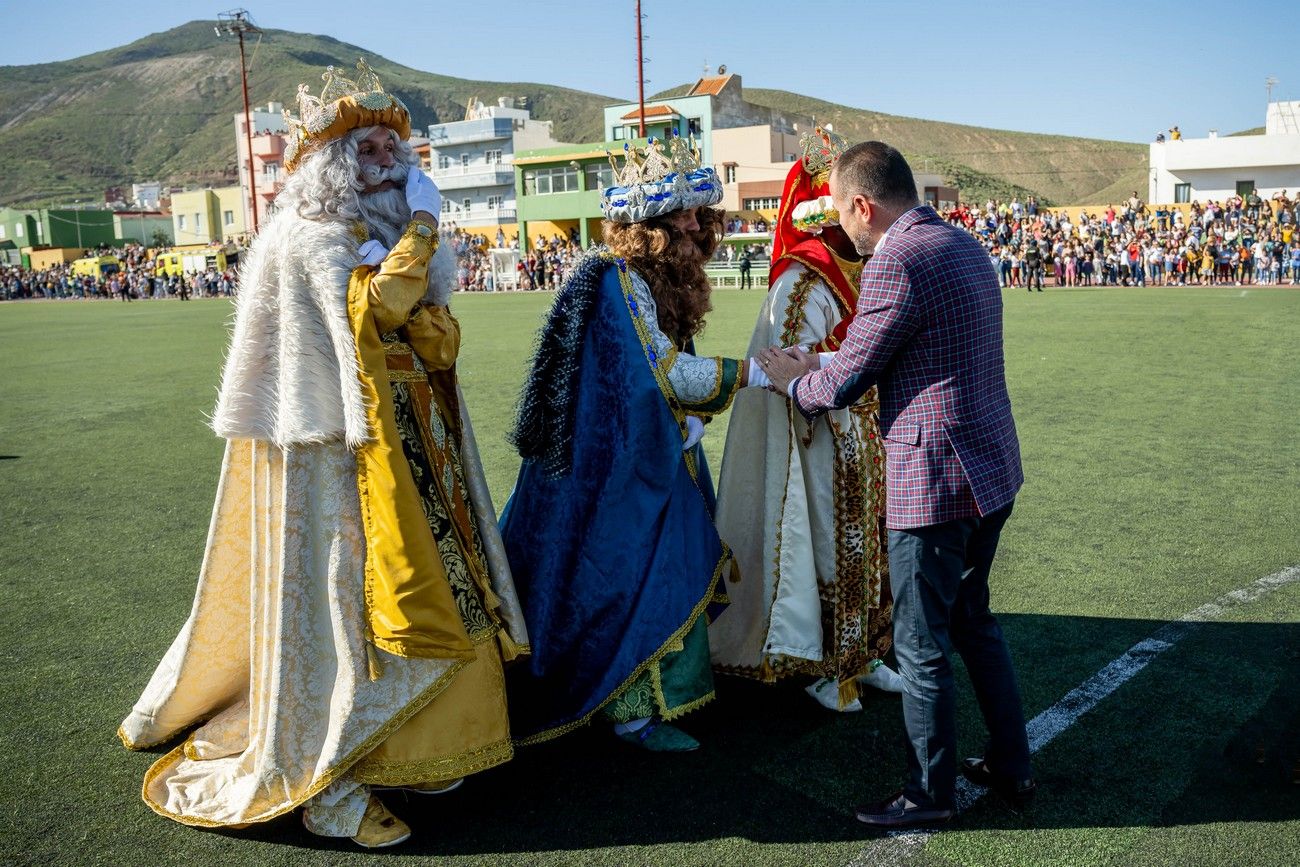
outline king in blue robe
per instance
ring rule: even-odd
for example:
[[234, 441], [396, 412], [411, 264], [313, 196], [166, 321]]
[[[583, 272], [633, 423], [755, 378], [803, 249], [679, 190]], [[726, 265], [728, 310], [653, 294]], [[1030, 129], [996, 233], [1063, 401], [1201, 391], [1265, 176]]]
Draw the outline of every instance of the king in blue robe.
[[686, 750], [699, 744], [667, 723], [713, 698], [707, 631], [710, 607], [725, 602], [723, 584], [732, 559], [713, 524], [714, 490], [701, 448], [694, 441], [702, 419], [725, 410], [747, 378], [747, 360], [694, 357], [690, 343], [676, 345], [659, 327], [655, 302], [647, 282], [623, 260], [606, 251], [589, 253], [561, 289], [541, 332], [512, 440], [524, 461], [501, 520], [502, 534], [531, 637], [532, 655], [509, 674], [510, 708], [515, 739], [526, 745], [559, 736], [602, 714], [626, 740], [653, 750]]

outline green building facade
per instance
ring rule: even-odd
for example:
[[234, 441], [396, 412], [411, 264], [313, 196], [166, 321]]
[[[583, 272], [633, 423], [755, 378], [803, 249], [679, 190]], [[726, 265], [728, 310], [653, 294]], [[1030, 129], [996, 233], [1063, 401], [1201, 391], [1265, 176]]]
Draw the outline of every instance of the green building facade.
[[600, 239], [599, 226], [603, 219], [600, 204], [602, 191], [614, 183], [608, 152], [614, 152], [622, 159], [623, 145], [645, 146], [644, 138], [574, 145], [516, 152], [514, 162], [518, 228], [521, 241], [521, 253], [533, 249], [539, 241], [557, 234], [565, 237], [576, 234], [583, 248]]
[[104, 244], [113, 245], [117, 237], [113, 211], [106, 210], [40, 209], [24, 210], [5, 208], [0, 210], [0, 247], [8, 248], [10, 243], [14, 248], [37, 247], [89, 248]]

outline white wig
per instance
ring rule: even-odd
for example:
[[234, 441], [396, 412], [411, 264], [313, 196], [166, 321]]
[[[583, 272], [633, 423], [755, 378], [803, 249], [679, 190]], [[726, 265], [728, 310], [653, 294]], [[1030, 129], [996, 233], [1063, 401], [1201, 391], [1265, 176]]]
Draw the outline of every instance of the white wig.
[[[371, 235], [390, 249], [396, 244], [410, 219], [410, 211], [402, 188], [362, 195], [366, 185], [361, 178], [362, 171], [358, 156], [358, 144], [380, 127], [371, 126], [353, 130], [305, 157], [289, 178], [276, 200], [276, 210], [292, 210], [301, 218], [317, 221], [363, 221]], [[443, 245], [430, 264], [428, 298], [437, 303], [446, 304], [454, 281], [455, 263], [449, 245]], [[394, 181], [401, 184], [410, 168], [419, 165], [411, 143], [400, 139], [390, 130], [395, 149], [396, 165], [390, 174]]]

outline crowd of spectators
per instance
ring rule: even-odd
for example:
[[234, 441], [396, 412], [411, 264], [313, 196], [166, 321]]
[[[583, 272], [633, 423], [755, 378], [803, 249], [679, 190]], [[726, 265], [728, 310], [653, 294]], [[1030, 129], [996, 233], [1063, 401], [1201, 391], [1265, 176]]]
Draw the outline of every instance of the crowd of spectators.
[[1300, 283], [1300, 196], [1292, 200], [1284, 189], [1267, 201], [1254, 192], [1222, 201], [1192, 202], [1185, 209], [1163, 206], [1150, 209], [1135, 193], [1118, 208], [1082, 209], [1072, 217], [1067, 211], [1041, 207], [1035, 200], [987, 201], [983, 207], [960, 204], [945, 213], [946, 220], [971, 232], [987, 249], [1003, 287], [1040, 289], [1048, 277], [1055, 286], [1098, 285], [1199, 285]]
[[25, 268], [18, 265], [0, 265], [0, 300], [39, 299], [64, 300], [115, 300], [124, 301], [174, 299], [187, 300], [192, 297], [230, 296], [234, 294], [236, 274], [233, 267], [220, 271], [214, 267], [180, 274], [167, 274], [158, 266], [159, 260], [140, 244], [129, 244], [119, 247], [104, 246], [86, 251], [87, 256], [116, 258], [121, 265], [115, 269], [100, 270], [95, 273], [74, 273], [72, 263], [61, 263], [38, 269]]
[[[1040, 289], [1044, 286], [1147, 285], [1300, 284], [1300, 194], [1291, 199], [1284, 189], [1267, 201], [1254, 192], [1222, 201], [1194, 202], [1185, 207], [1147, 206], [1135, 192], [1126, 202], [1101, 209], [1081, 208], [1077, 214], [1040, 205], [1035, 199], [987, 200], [983, 206], [959, 204], [945, 212], [946, 220], [969, 231], [986, 247], [1003, 288]], [[159, 260], [139, 244], [85, 251], [90, 255], [112, 255], [122, 266], [111, 273], [77, 274], [69, 262], [36, 270], [0, 264], [0, 299], [101, 299], [136, 300], [228, 296], [235, 293], [236, 276], [234, 267], [169, 275], [156, 265]], [[461, 291], [493, 291], [510, 287], [493, 268], [491, 249], [515, 251], [513, 288], [524, 290], [552, 290], [560, 287], [584, 252], [577, 231], [540, 240], [526, 255], [519, 255], [519, 239], [498, 229], [494, 240], [447, 224], [441, 231], [443, 243], [450, 244], [455, 254], [457, 288]], [[771, 250], [764, 245], [721, 244], [713, 260], [718, 265], [765, 264]], [[764, 232], [767, 224], [732, 218], [727, 225], [728, 234]]]
[[518, 235], [507, 237], [501, 229], [496, 230], [495, 245], [490, 244], [487, 237], [474, 234], [450, 224], [441, 230], [442, 242], [451, 245], [457, 261], [457, 288], [461, 291], [492, 291], [510, 288], [507, 284], [497, 287], [497, 276], [493, 268], [491, 249], [514, 251], [514, 288], [525, 291], [558, 289], [584, 253], [576, 228], [566, 237], [558, 234], [537, 240], [527, 255], [519, 255]]
[[[442, 243], [451, 245], [457, 261], [457, 289], [461, 291], [493, 291], [511, 288], [508, 283], [498, 286], [498, 275], [493, 268], [491, 250], [515, 251], [513, 288], [526, 291], [559, 289], [584, 253], [577, 230], [572, 230], [567, 237], [559, 234], [537, 240], [527, 254], [520, 256], [518, 235], [508, 236], [499, 228], [492, 244], [489, 237], [462, 230], [453, 223], [441, 228]], [[720, 244], [712, 259], [713, 264], [746, 268], [746, 262], [764, 266], [770, 255], [770, 244], [754, 243], [740, 248], [731, 244]], [[766, 224], [731, 220], [727, 232], [766, 232]]]

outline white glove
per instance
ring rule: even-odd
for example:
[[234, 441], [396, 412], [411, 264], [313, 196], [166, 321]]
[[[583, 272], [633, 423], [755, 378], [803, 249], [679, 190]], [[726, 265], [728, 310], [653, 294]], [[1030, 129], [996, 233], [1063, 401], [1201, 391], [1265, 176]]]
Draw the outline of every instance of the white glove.
[[416, 166], [411, 166], [408, 172], [405, 193], [407, 202], [412, 214], [418, 211], [427, 211], [437, 219], [441, 210], [441, 195], [434, 182]]
[[705, 432], [705, 426], [702, 420], [695, 416], [689, 415], [685, 418], [687, 430], [687, 437], [683, 446], [683, 451], [688, 450], [696, 445], [702, 438]]
[[360, 265], [374, 266], [378, 265], [389, 255], [389, 250], [382, 245], [378, 240], [368, 240], [361, 245], [358, 251], [361, 258]]

